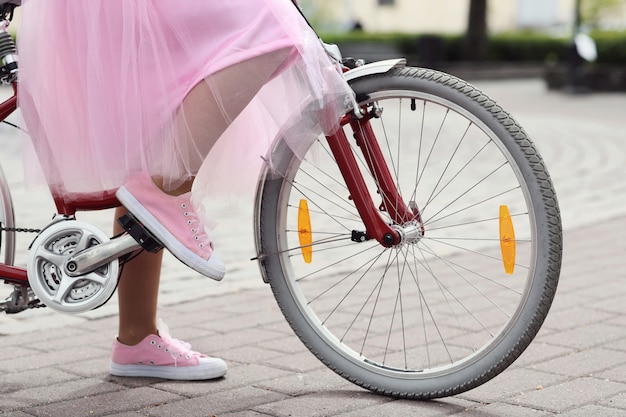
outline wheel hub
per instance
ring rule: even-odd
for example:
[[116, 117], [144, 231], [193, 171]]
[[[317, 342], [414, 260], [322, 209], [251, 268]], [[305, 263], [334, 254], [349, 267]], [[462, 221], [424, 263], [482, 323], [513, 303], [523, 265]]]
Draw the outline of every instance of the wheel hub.
[[399, 234], [400, 240], [397, 246], [401, 245], [410, 244], [416, 244], [420, 241], [424, 234], [424, 229], [422, 224], [418, 221], [411, 221], [401, 225], [391, 226]]

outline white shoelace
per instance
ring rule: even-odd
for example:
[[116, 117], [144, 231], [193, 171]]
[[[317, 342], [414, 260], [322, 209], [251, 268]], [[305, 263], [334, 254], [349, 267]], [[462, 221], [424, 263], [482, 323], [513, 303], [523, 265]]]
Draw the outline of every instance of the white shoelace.
[[197, 242], [199, 247], [203, 248], [208, 245], [210, 245], [210, 240], [204, 229], [204, 226], [200, 219], [198, 215], [193, 209], [189, 207], [190, 204], [186, 203], [182, 203], [180, 207], [184, 210], [183, 214], [186, 218], [186, 222], [189, 227], [192, 234], [192, 238]]
[[157, 320], [157, 329], [160, 337], [168, 346], [165, 351], [171, 355], [174, 360], [174, 365], [176, 368], [178, 358], [183, 357], [190, 359], [194, 356], [202, 356], [201, 354], [192, 350], [191, 345], [187, 342], [171, 337], [168, 326], [160, 319]]

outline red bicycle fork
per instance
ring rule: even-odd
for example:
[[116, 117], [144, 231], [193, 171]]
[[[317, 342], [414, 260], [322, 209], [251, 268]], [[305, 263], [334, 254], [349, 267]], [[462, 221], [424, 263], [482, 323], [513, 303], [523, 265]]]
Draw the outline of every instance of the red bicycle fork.
[[[382, 246], [391, 247], [402, 243], [401, 229], [403, 225], [413, 221], [419, 221], [421, 226], [421, 220], [416, 208], [414, 213], [402, 199], [388, 166], [371, 125], [370, 120], [373, 116], [367, 115], [361, 119], [357, 119], [352, 116], [346, 116], [342, 122], [343, 127], [349, 123], [354, 133], [354, 138], [363, 155], [369, 170], [376, 183], [382, 202], [379, 209], [375, 206], [360, 168], [348, 139], [343, 129], [339, 129], [334, 135], [328, 136], [327, 140], [358, 212], [366, 227], [366, 239], [376, 239]], [[380, 214], [381, 210], [387, 211], [392, 223], [401, 227], [394, 227], [385, 220]]]

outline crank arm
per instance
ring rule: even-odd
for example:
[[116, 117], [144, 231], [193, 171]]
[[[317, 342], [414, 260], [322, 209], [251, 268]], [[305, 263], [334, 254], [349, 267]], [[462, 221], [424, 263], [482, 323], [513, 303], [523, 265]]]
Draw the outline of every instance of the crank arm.
[[65, 273], [71, 277], [76, 277], [90, 273], [99, 267], [108, 263], [124, 255], [132, 252], [141, 248], [141, 245], [131, 236], [126, 234], [122, 236], [99, 245], [94, 246], [79, 252], [69, 258], [65, 264]]

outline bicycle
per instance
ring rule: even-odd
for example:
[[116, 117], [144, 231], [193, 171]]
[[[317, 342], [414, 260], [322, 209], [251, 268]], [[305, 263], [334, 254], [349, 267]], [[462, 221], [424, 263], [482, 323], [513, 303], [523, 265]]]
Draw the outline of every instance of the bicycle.
[[[271, 286], [275, 299], [297, 336], [326, 366], [353, 383], [380, 394], [399, 398], [426, 399], [455, 395], [481, 385], [502, 372], [518, 358], [535, 337], [547, 315], [557, 288], [562, 254], [562, 236], [559, 209], [554, 189], [542, 158], [520, 125], [491, 99], [466, 82], [435, 70], [407, 67], [404, 59], [370, 63], [342, 58], [336, 47], [326, 46], [329, 52], [343, 67], [346, 78], [356, 95], [356, 107], [341, 119], [341, 129], [332, 136], [319, 138], [301, 158], [279, 137], [271, 151], [271, 161], [260, 173], [256, 197], [254, 230], [258, 262], [263, 280]], [[9, 189], [0, 169], [0, 246], [5, 261], [0, 266], [0, 279], [14, 288], [11, 296], [0, 304], [0, 311], [14, 313], [44, 305], [65, 313], [80, 313], [104, 305], [115, 290], [120, 267], [136, 250], [160, 250], [160, 244], [131, 217], [123, 219], [127, 233], [111, 238], [93, 226], [76, 220], [76, 211], [106, 209], [117, 205], [113, 192], [96, 201], [87, 197], [69, 201], [53, 196], [59, 214], [37, 234], [31, 245], [26, 268], [14, 265], [15, 233], [25, 230], [16, 228]], [[17, 53], [6, 28], [16, 5], [8, 5], [1, 11], [5, 19], [0, 34], [1, 82], [13, 86], [14, 96], [0, 105], [0, 119], [4, 119], [17, 108]]]

